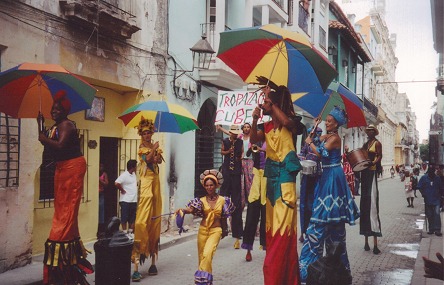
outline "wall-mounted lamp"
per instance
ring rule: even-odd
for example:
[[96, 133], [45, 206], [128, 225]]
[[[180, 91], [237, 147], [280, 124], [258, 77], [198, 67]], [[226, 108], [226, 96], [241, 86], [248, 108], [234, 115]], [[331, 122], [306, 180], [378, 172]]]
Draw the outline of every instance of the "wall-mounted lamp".
[[194, 68], [201, 69], [208, 69], [211, 62], [212, 55], [215, 53], [210, 44], [206, 39], [206, 35], [202, 35], [202, 38], [191, 48], [189, 49], [192, 51], [193, 61], [193, 70]]
[[333, 45], [334, 46], [329, 46], [328, 49], [328, 55], [337, 56], [337, 48]]
[[348, 61], [344, 59], [343, 61], [342, 59], [342, 65], [343, 67], [347, 67], [348, 65]]

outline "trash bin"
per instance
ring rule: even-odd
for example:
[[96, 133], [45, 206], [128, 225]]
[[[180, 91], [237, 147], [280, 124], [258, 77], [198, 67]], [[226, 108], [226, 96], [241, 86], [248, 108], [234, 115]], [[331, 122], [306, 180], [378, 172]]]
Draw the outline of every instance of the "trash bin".
[[[126, 234], [121, 231], [117, 230], [112, 233], [108, 231], [106, 237], [98, 240], [94, 245], [95, 255], [95, 284], [100, 285], [129, 285], [131, 278], [131, 257], [133, 245], [133, 241], [128, 238]], [[120, 226], [120, 221], [118, 218], [113, 218], [108, 226], [108, 230], [115, 228], [116, 220], [117, 219]]]

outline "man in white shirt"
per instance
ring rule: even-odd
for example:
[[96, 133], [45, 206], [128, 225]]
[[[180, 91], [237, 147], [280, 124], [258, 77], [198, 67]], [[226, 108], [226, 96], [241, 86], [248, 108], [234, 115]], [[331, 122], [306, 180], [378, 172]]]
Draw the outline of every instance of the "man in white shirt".
[[122, 229], [126, 234], [128, 229], [128, 236], [133, 239], [133, 234], [134, 230], [136, 213], [137, 207], [137, 178], [135, 173], [137, 165], [137, 160], [129, 160], [127, 163], [127, 170], [118, 177], [115, 182], [115, 185], [120, 192], [120, 197], [119, 202], [121, 210], [121, 221]]

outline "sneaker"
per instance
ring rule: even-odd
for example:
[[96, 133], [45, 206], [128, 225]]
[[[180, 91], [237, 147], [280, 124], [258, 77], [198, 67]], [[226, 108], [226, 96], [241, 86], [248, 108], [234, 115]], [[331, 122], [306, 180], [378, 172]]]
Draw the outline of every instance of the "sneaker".
[[148, 271], [148, 274], [151, 276], [156, 275], [158, 274], [157, 267], [155, 265], [151, 265]]
[[438, 236], [442, 236], [442, 233], [440, 232], [435, 232], [435, 235]]
[[435, 233], [431, 231], [429, 231], [428, 230], [427, 234], [431, 235]]
[[134, 240], [134, 235], [131, 231], [131, 233], [127, 233], [127, 235], [128, 239], [133, 240]]
[[132, 278], [131, 276], [133, 282], [140, 282], [140, 281], [142, 278], [141, 274], [137, 271], [136, 271], [132, 274]]
[[236, 239], [235, 243], [234, 244], [234, 249], [239, 249], [240, 248], [240, 244], [239, 239]]

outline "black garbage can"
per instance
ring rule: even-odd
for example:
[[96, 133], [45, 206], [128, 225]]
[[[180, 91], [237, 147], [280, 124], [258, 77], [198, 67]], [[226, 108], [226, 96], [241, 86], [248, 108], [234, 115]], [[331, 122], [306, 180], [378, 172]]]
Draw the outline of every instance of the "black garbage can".
[[100, 285], [129, 285], [131, 278], [131, 257], [133, 245], [133, 241], [128, 238], [126, 234], [120, 231], [115, 231], [111, 237], [107, 237], [99, 240], [94, 244], [95, 256], [95, 284]]

